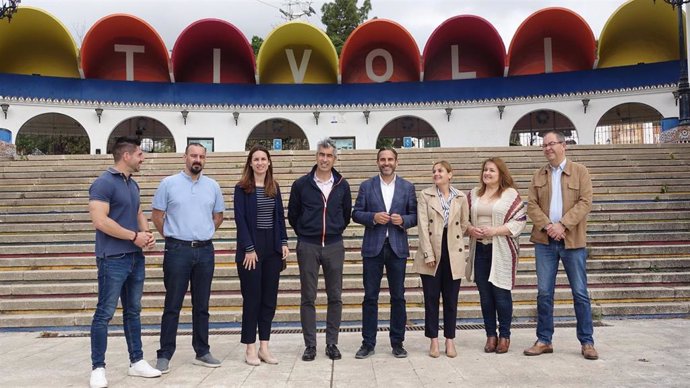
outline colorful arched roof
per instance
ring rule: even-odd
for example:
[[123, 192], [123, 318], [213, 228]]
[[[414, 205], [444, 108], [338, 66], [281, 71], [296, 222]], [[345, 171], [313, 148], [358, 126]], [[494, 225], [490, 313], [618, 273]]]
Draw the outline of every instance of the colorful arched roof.
[[39, 74], [45, 76], [53, 76], [79, 78], [78, 61], [78, 50], [74, 40], [64, 25], [52, 15], [42, 10], [33, 7], [21, 6], [13, 17], [11, 24], [4, 21], [0, 24], [0, 73], [30, 74]]
[[[203, 19], [193, 23], [183, 30], [174, 45], [171, 58], [176, 82], [191, 82], [214, 83], [214, 66], [218, 66], [218, 83], [244, 83], [251, 84], [255, 83], [255, 61], [253, 49], [242, 32], [232, 24], [219, 19]], [[220, 49], [218, 58], [213, 50]]]
[[[595, 59], [595, 41], [591, 29], [578, 14], [563, 8], [548, 8], [535, 12], [521, 24], [511, 42], [508, 55], [494, 27], [487, 21], [477, 16], [465, 15], [451, 17], [436, 28], [428, 40], [421, 61], [417, 45], [406, 29], [391, 20], [375, 19], [358, 26], [345, 43], [340, 61], [331, 41], [323, 31], [307, 23], [295, 21], [279, 26], [268, 35], [256, 60], [250, 44], [241, 32], [231, 24], [219, 19], [203, 19], [191, 24], [178, 37], [170, 60], [164, 43], [157, 32], [143, 20], [131, 15], [115, 14], [102, 18], [91, 27], [84, 38], [80, 53], [65, 26], [45, 11], [22, 5], [11, 23], [0, 23], [0, 73], [71, 77], [82, 77], [109, 80], [127, 80], [127, 56], [132, 60], [131, 79], [140, 81], [213, 83], [214, 49], [220, 48], [220, 83], [254, 84], [256, 79], [264, 83], [337, 83], [340, 77], [343, 83], [366, 83], [392, 81], [418, 81], [421, 72], [425, 81], [477, 77], [501, 77], [501, 68], [508, 68], [507, 76], [592, 69]], [[613, 13], [604, 27], [598, 46], [598, 67], [602, 68], [678, 60], [678, 42], [676, 12], [664, 1], [630, 0]], [[307, 49], [310, 56], [304, 67], [300, 68]], [[453, 53], [457, 44], [457, 62]]]
[[[492, 24], [485, 19], [478, 16], [468, 15], [459, 15], [448, 19], [436, 28], [428, 39], [424, 49], [423, 62], [424, 80], [449, 80], [454, 79], [453, 74], [453, 56], [457, 54], [456, 80], [459, 72], [460, 78], [474, 78], [497, 77], [503, 76], [506, 63], [506, 54], [504, 44], [498, 32]], [[452, 47], [457, 45], [457, 51]]]
[[609, 17], [600, 35], [598, 53], [598, 67], [601, 68], [667, 61], [679, 59], [678, 29], [676, 13], [670, 5], [660, 1], [655, 2], [644, 0], [631, 0], [621, 6]]
[[565, 8], [553, 7], [540, 10], [532, 14], [520, 25], [511, 42], [508, 57], [509, 75], [519, 75], [536, 74], [548, 72], [560, 72], [592, 69], [595, 63], [596, 43], [592, 30], [584, 19], [576, 13]]
[[[420, 55], [418, 47], [414, 39], [406, 29], [397, 23], [387, 19], [373, 19], [360, 25], [350, 34], [341, 51], [340, 66], [342, 83], [363, 83], [384, 82], [380, 80], [372, 80], [367, 70], [368, 65], [376, 76], [384, 76], [388, 70], [386, 60], [376, 53], [387, 55], [376, 49], [389, 52], [393, 67], [391, 75], [384, 81], [397, 82], [419, 81], [421, 69]], [[371, 64], [367, 64], [367, 60], [371, 61]]]
[[124, 14], [114, 14], [102, 18], [96, 22], [86, 34], [81, 49], [81, 63], [85, 78], [92, 78], [114, 80], [126, 80], [126, 59], [127, 53], [122, 51], [134, 46], [138, 52], [129, 55], [133, 55], [133, 80], [166, 82], [170, 82], [167, 48], [158, 33], [145, 21], [135, 16]]
[[[257, 57], [257, 73], [261, 84], [282, 84], [305, 83], [310, 84], [337, 83], [338, 67], [338, 59], [336, 50], [331, 41], [323, 31], [308, 23], [299, 21], [291, 21], [276, 28], [265, 38]], [[299, 79], [300, 70], [304, 70], [303, 79]], [[308, 62], [302, 63], [308, 57]]]

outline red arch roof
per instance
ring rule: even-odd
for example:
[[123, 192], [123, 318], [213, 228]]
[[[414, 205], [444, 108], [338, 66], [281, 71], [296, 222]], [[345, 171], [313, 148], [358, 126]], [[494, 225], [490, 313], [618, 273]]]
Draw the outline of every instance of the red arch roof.
[[147, 23], [143, 20], [134, 16], [125, 14], [114, 14], [102, 18], [96, 22], [86, 34], [81, 49], [81, 64], [86, 78], [92, 78], [114, 80], [126, 80], [125, 52], [115, 52], [115, 45], [136, 45], [145, 47], [145, 53], [134, 53], [134, 80], [141, 81], [151, 81], [170, 82], [168, 62], [168, 51], [163, 41], [157, 32]]
[[424, 70], [424, 80], [452, 80], [452, 69], [451, 46], [458, 45], [459, 72], [475, 72], [477, 78], [492, 77], [503, 77], [506, 60], [505, 46], [498, 32], [492, 24], [482, 17], [471, 15], [460, 15], [449, 18], [436, 28], [426, 42], [423, 58]]
[[190, 82], [213, 83], [214, 49], [219, 48], [221, 52], [220, 63], [220, 83], [236, 83], [251, 84], [255, 83], [255, 59], [253, 50], [246, 38], [238, 28], [228, 22], [218, 19], [209, 18], [194, 22], [182, 31], [174, 45], [171, 59], [176, 82]]
[[[366, 56], [374, 49], [384, 49], [390, 52], [393, 58], [394, 68], [393, 74], [389, 81], [394, 82], [419, 81], [419, 75], [421, 71], [421, 65], [419, 49], [414, 39], [408, 31], [398, 23], [384, 19], [373, 19], [362, 24], [350, 34], [342, 49], [340, 59], [340, 70], [342, 83], [373, 83], [366, 74], [365, 65]], [[385, 62], [374, 60], [373, 68], [376, 74], [384, 73]]]
[[509, 71], [508, 75], [521, 75], [545, 73], [544, 38], [551, 37], [553, 72], [559, 72], [592, 69], [594, 64], [596, 47], [594, 35], [588, 24], [581, 16], [570, 10], [563, 8], [554, 7], [540, 10], [529, 16], [520, 26], [516, 32], [511, 43], [508, 55]]

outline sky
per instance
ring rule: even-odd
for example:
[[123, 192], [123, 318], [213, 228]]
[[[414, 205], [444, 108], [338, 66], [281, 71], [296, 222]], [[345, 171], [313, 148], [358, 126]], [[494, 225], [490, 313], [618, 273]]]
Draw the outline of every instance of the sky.
[[[79, 46], [85, 34], [98, 19], [113, 13], [125, 13], [134, 15], [148, 21], [161, 36], [170, 51], [174, 45], [175, 41], [184, 28], [195, 21], [206, 18], [219, 18], [236, 26], [250, 41], [253, 35], [263, 37], [285, 21], [278, 9], [288, 10], [287, 0], [22, 0], [21, 5], [41, 8], [54, 16], [66, 26]], [[368, 16], [393, 20], [406, 28], [415, 39], [421, 52], [431, 33], [445, 20], [456, 15], [467, 14], [480, 16], [488, 20], [499, 32], [507, 49], [516, 30], [525, 19], [534, 12], [547, 7], [564, 7], [576, 12], [588, 23], [597, 40], [607, 20], [627, 0], [372, 0], [372, 10]], [[311, 7], [316, 11], [316, 15], [303, 19], [325, 30], [321, 22], [321, 5], [327, 1], [311, 1]], [[299, 7], [293, 7], [293, 11], [299, 11]], [[358, 6], [362, 4], [363, 0], [358, 0]]]

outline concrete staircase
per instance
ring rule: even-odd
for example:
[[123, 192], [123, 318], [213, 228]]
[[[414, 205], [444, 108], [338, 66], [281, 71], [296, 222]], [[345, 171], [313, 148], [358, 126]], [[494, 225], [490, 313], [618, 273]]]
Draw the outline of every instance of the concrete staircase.
[[[589, 283], [595, 318], [618, 316], [688, 316], [690, 312], [690, 145], [618, 145], [614, 146], [572, 146], [567, 156], [588, 166], [593, 179], [594, 205], [589, 218]], [[18, 327], [89, 326], [96, 303], [97, 287], [94, 251], [94, 232], [87, 210], [89, 184], [113, 162], [109, 155], [86, 156], [44, 156], [0, 163], [0, 328]], [[533, 172], [545, 162], [539, 148], [504, 147], [500, 148], [422, 149], [401, 151], [398, 173], [416, 184], [418, 190], [430, 185], [432, 161], [446, 159], [454, 166], [454, 186], [466, 191], [477, 184], [481, 160], [490, 156], [501, 156], [508, 164], [523, 197], [527, 201], [527, 187]], [[205, 172], [220, 182], [227, 203], [226, 220], [216, 235], [217, 263], [213, 286], [211, 320], [219, 323], [240, 322], [242, 303], [234, 260], [236, 234], [232, 209], [232, 191], [247, 156], [241, 153], [210, 153]], [[360, 247], [364, 227], [352, 223], [345, 233], [346, 257], [344, 283], [344, 320], [358, 322], [361, 314], [362, 288]], [[528, 241], [530, 225], [521, 238], [522, 246], [517, 285], [513, 293], [516, 318], [533, 319], [536, 314], [536, 282], [533, 245]], [[147, 254], [147, 273], [142, 316], [143, 324], [159, 325], [164, 295], [162, 276], [162, 246], [160, 242], [155, 250]], [[144, 210], [149, 214], [152, 197], [160, 179], [183, 168], [180, 154], [151, 154], [136, 178], [140, 184]], [[283, 188], [285, 202], [292, 181], [309, 170], [314, 162], [314, 151], [285, 151], [273, 153], [274, 172]], [[341, 151], [337, 168], [351, 183], [354, 200], [360, 183], [377, 172], [374, 150]], [[295, 255], [291, 253], [288, 268], [282, 275], [276, 321], [299, 322], [299, 281]], [[406, 281], [409, 320], [423, 320], [423, 302], [420, 277], [409, 270]], [[462, 281], [459, 319], [477, 319], [481, 317], [478, 294], [473, 284]], [[556, 316], [574, 317], [567, 279], [561, 270], [558, 281]], [[385, 320], [388, 315], [388, 298], [383, 290], [379, 315]], [[325, 318], [325, 293], [320, 292], [317, 303], [320, 320]], [[191, 309], [187, 300], [181, 322], [191, 322]], [[417, 247], [416, 228], [410, 232], [412, 251]], [[295, 236], [289, 228], [290, 247], [294, 252]], [[119, 312], [113, 322], [121, 323]]]

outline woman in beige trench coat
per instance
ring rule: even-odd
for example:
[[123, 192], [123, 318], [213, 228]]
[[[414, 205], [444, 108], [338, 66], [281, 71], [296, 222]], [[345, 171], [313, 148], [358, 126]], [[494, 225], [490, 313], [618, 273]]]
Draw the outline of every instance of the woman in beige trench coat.
[[433, 186], [423, 190], [418, 197], [418, 222], [419, 246], [414, 261], [413, 269], [420, 274], [423, 287], [425, 311], [425, 336], [431, 340], [429, 355], [435, 358], [440, 356], [438, 339], [439, 323], [439, 297], [443, 295], [443, 310], [445, 345], [445, 352], [448, 357], [457, 357], [457, 352], [454, 344], [458, 297], [461, 279], [465, 271], [466, 252], [463, 236], [469, 224], [469, 215], [467, 198], [463, 193], [451, 186], [452, 168], [448, 162], [440, 161], [433, 165]]

